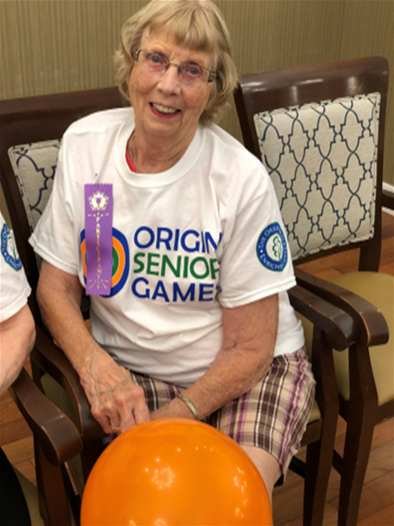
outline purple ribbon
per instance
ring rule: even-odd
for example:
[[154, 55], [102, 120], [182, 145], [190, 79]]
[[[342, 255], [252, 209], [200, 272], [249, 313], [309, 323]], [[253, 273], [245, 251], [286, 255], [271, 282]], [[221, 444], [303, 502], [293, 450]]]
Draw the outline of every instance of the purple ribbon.
[[112, 225], [113, 205], [112, 184], [85, 184], [85, 223], [86, 257], [87, 276], [86, 285], [86, 294], [91, 295], [98, 295], [109, 296], [111, 290], [112, 268]]

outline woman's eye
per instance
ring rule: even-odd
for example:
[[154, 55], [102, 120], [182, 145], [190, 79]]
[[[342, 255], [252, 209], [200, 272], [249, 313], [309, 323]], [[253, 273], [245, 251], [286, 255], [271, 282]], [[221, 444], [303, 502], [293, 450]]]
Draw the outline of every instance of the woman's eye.
[[187, 65], [186, 71], [192, 76], [199, 76], [201, 73], [200, 67], [192, 65]]
[[151, 62], [153, 62], [155, 64], [160, 64], [162, 61], [161, 57], [158, 55], [151, 55], [150, 58]]

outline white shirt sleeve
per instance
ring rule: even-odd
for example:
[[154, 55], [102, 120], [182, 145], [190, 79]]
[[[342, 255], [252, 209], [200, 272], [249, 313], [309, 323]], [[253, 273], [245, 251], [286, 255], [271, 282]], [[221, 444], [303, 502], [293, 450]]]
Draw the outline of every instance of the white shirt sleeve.
[[293, 269], [290, 252], [275, 192], [272, 184], [262, 165], [257, 165], [246, 180], [240, 192], [233, 224], [228, 226], [223, 236], [223, 252], [220, 263], [220, 288], [219, 299], [222, 305], [230, 308], [246, 304], [277, 293], [287, 290], [296, 284]]
[[1, 213], [0, 212], [1, 242], [0, 271], [1, 288], [0, 293], [1, 300], [0, 303], [0, 323], [10, 318], [15, 314], [26, 304], [31, 291], [18, 253], [13, 235], [9, 229]]

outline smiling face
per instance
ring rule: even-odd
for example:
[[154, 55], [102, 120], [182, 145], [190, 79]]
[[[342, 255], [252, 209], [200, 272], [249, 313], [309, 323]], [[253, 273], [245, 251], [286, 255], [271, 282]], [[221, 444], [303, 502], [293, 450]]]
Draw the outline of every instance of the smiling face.
[[[129, 97], [135, 112], [135, 125], [136, 135], [143, 136], [144, 140], [154, 146], [159, 141], [168, 141], [169, 145], [182, 144], [185, 150], [194, 137], [200, 117], [207, 105], [212, 88], [212, 83], [204, 83], [196, 85], [189, 85], [184, 83], [176, 67], [170, 66], [166, 71], [158, 73], [148, 72], [138, 60], [133, 66], [129, 82]], [[146, 29], [141, 41], [140, 48], [146, 50], [158, 52], [167, 56], [171, 62], [178, 64], [186, 62], [194, 63], [212, 70], [213, 57], [203, 52], [191, 50], [175, 43], [174, 39], [164, 31], [156, 31], [151, 33]]]

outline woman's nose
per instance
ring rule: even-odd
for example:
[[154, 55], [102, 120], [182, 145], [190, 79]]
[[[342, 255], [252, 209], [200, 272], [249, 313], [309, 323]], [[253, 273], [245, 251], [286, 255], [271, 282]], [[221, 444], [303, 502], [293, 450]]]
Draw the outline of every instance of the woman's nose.
[[175, 64], [169, 64], [168, 68], [164, 71], [160, 80], [159, 85], [162, 90], [167, 92], [171, 92], [178, 93], [180, 90], [182, 82], [181, 74], [180, 74], [178, 66]]

